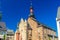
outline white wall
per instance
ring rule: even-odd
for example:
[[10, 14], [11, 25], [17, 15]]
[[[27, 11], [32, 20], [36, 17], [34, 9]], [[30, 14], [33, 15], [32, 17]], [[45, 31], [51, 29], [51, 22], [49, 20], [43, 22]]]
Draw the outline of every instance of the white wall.
[[60, 25], [59, 21], [60, 23], [60, 19], [58, 22], [57, 20], [57, 26], [58, 36], [58, 40], [60, 40]]

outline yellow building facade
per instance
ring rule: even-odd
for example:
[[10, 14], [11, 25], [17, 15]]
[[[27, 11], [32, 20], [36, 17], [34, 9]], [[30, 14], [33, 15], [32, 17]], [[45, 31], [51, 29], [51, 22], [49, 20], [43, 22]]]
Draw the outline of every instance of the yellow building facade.
[[22, 19], [21, 20], [19, 24], [19, 31], [21, 35], [22, 39], [23, 40], [27, 40], [27, 21]]

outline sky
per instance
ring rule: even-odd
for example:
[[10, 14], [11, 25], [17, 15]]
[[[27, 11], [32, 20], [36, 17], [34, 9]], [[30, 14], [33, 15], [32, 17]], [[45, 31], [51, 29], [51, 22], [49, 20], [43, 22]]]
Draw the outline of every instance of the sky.
[[[0, 0], [1, 4], [0, 8], [1, 6], [0, 11], [2, 11], [2, 21], [6, 23], [6, 28], [9, 29], [14, 29], [12, 30], [16, 31], [18, 22], [20, 22], [21, 17], [22, 18], [27, 20], [28, 18], [29, 13], [30, 15], [29, 11], [30, 7], [30, 2], [31, 0]], [[57, 10], [60, 5], [60, 0], [32, 0], [32, 7], [33, 5], [34, 10], [34, 14], [36, 18], [36, 20], [44, 24], [53, 29], [57, 31], [56, 21], [57, 11]]]

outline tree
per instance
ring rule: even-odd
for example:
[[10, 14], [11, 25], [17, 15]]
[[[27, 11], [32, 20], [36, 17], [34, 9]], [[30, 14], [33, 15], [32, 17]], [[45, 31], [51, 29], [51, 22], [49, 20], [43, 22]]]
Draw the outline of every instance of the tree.
[[6, 34], [4, 34], [4, 40], [6, 40]]

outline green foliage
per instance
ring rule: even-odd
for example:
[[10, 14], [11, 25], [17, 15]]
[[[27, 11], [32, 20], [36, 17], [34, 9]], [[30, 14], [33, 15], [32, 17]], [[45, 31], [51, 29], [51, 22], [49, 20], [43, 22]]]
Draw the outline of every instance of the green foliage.
[[51, 40], [50, 36], [49, 39], [50, 40]]
[[6, 35], [4, 33], [4, 40], [6, 40]]

